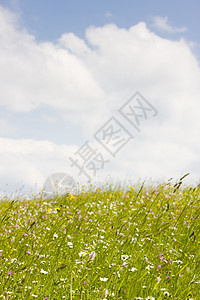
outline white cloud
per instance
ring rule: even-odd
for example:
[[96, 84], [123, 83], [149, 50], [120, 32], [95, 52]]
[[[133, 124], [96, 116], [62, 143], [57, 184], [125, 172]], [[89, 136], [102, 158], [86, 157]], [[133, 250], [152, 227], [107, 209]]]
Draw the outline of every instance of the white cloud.
[[152, 26], [161, 31], [166, 32], [171, 34], [176, 33], [182, 33], [187, 31], [187, 27], [183, 26], [185, 27], [176, 28], [178, 27], [171, 26], [168, 22], [168, 18], [167, 17], [155, 16], [153, 19], [154, 22], [153, 22]]
[[79, 105], [80, 109], [84, 106], [84, 102], [93, 99], [98, 100], [99, 95], [102, 96], [101, 89], [92, 77], [89, 71], [80, 60], [68, 50], [58, 44], [46, 43], [37, 43], [32, 35], [24, 30], [18, 29], [16, 23], [16, 16], [12, 14], [8, 11], [0, 7], [0, 41], [1, 45], [0, 52], [0, 56], [1, 74], [0, 72], [1, 87], [0, 91], [1, 95], [0, 105], [2, 105], [9, 109], [16, 111], [30, 111], [42, 105], [48, 105], [60, 109], [68, 109], [75, 110], [77, 106], [76, 100], [79, 99]]
[[[56, 43], [49, 42], [40, 43], [24, 29], [19, 28], [16, 16], [0, 6], [0, 106], [12, 113], [35, 111], [39, 107], [50, 107], [62, 118], [71, 121], [73, 132], [73, 124], [80, 125], [80, 138], [82, 129], [86, 138], [90, 138], [103, 123], [114, 114], [118, 118], [117, 111], [128, 98], [138, 90], [158, 110], [158, 115], [154, 121], [148, 120], [141, 134], [136, 136], [134, 142], [129, 144], [111, 163], [101, 174], [111, 173], [118, 174], [121, 178], [126, 174], [140, 177], [145, 176], [149, 177], [176, 176], [188, 171], [197, 177], [200, 173], [198, 154], [200, 149], [198, 140], [200, 125], [198, 112], [200, 111], [200, 71], [198, 63], [191, 50], [189, 43], [183, 39], [176, 41], [161, 38], [147, 28], [146, 24], [142, 22], [127, 29], [119, 28], [113, 24], [106, 25], [102, 27], [91, 27], [86, 30], [86, 37], [84, 41], [72, 33], [63, 33]], [[0, 177], [2, 183], [24, 180], [27, 185], [37, 182], [41, 182], [49, 175], [54, 172], [65, 171], [65, 164], [68, 154], [72, 155], [77, 148], [69, 144], [58, 146], [48, 141], [18, 140], [1, 138]], [[6, 129], [8, 123], [4, 114], [0, 123]], [[13, 130], [14, 137], [14, 129], [7, 127], [8, 135]], [[121, 119], [124, 125], [130, 128], [126, 121]], [[29, 125], [26, 120], [25, 127]], [[168, 24], [166, 19], [163, 24]]]
[[38, 141], [29, 139], [25, 139], [17, 140], [5, 138], [0, 138], [0, 176], [1, 180], [0, 185], [0, 191], [8, 184], [8, 189], [9, 191], [13, 190], [14, 186], [19, 188], [22, 181], [25, 186], [30, 188], [37, 184], [38, 188], [41, 189], [43, 185], [44, 181], [50, 174], [58, 172], [67, 172], [67, 162], [68, 156], [73, 155], [76, 149], [76, 146], [57, 145], [48, 141]]

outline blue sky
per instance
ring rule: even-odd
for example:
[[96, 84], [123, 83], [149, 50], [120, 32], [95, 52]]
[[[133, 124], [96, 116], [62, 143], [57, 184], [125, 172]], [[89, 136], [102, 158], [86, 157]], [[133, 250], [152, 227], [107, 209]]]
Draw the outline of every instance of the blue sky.
[[51, 0], [35, 1], [25, 0], [15, 1], [1, 0], [0, 4], [20, 13], [21, 17], [20, 23], [36, 36], [37, 39], [41, 41], [48, 40], [57, 40], [63, 32], [72, 32], [80, 37], [84, 38], [86, 28], [90, 26], [102, 26], [107, 23], [112, 22], [118, 26], [128, 28], [134, 24], [143, 21], [150, 25], [154, 16], [158, 15], [163, 17], [167, 16], [171, 24], [177, 27], [187, 26], [188, 30], [183, 36], [200, 43], [199, 30], [200, 23], [199, 16], [200, 3], [198, 0], [186, 1], [177, 0], [161, 1], [144, 1], [146, 0], [138, 1], [122, 1], [87, 1], [73, 1], [61, 0], [57, 2]]
[[[112, 176], [122, 180], [129, 178], [134, 180], [143, 179], [161, 180], [170, 177], [178, 178], [188, 172], [191, 172], [191, 181], [198, 180], [200, 174], [199, 145], [198, 139], [200, 124], [198, 117], [200, 106], [200, 71], [199, 64], [200, 56], [199, 17], [200, 1], [63, 1], [0, 0], [0, 149], [1, 153], [0, 166], [1, 192], [8, 183], [9, 191], [17, 190], [21, 181], [26, 187], [33, 188], [36, 184], [39, 189], [51, 173], [64, 172], [74, 176], [75, 180], [83, 179], [74, 168], [70, 166], [69, 156], [73, 156], [79, 147], [88, 141], [110, 161], [98, 174], [101, 179]], [[107, 153], [94, 137], [95, 132], [113, 115], [125, 128], [134, 135], [134, 142], [129, 142], [114, 158]], [[155, 118], [151, 116], [144, 125], [144, 129], [139, 133], [131, 128], [131, 124], [120, 115], [119, 108], [138, 90], [158, 112]]]

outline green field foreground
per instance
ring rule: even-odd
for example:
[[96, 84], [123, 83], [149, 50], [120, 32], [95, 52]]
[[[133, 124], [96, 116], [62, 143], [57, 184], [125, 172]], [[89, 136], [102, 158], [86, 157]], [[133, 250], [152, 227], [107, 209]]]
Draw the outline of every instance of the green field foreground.
[[160, 184], [156, 187], [142, 185], [130, 186], [125, 189], [98, 189], [91, 187], [86, 193], [83, 186], [78, 195], [67, 195], [45, 200], [42, 196], [33, 200], [22, 200], [10, 201], [3, 199], [0, 203], [0, 299], [60, 299], [114, 299], [200, 299], [200, 223], [199, 219], [200, 199], [200, 188], [188, 186], [182, 187], [181, 182], [174, 185], [167, 183]]

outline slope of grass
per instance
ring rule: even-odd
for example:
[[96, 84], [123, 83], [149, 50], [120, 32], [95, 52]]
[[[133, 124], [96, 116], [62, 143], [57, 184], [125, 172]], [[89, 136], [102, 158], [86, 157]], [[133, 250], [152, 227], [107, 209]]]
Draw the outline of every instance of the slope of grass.
[[181, 188], [163, 184], [155, 188], [142, 186], [130, 187], [125, 190], [92, 190], [75, 196], [69, 195], [48, 200], [36, 199], [32, 201], [18, 200], [13, 202], [5, 200], [0, 201], [0, 299], [83, 299], [192, 299], [200, 299], [200, 241], [199, 232], [200, 228], [199, 213], [200, 189], [188, 187]]

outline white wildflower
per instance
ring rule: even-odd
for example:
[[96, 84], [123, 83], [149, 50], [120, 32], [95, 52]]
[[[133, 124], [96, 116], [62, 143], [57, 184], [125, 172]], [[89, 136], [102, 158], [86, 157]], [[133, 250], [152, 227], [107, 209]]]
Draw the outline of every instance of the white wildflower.
[[123, 261], [128, 259], [130, 257], [127, 255], [121, 255], [121, 258]]
[[48, 271], [46, 271], [42, 269], [41, 269], [40, 273], [44, 274], [48, 274]]
[[145, 268], [148, 270], [151, 270], [149, 269], [154, 268], [154, 266], [150, 265], [149, 265]]
[[127, 262], [123, 262], [122, 267], [128, 267], [128, 263]]
[[175, 263], [181, 264], [184, 263], [180, 260], [176, 260], [172, 262]]
[[87, 255], [87, 252], [83, 251], [82, 250], [79, 254], [79, 257], [83, 257], [83, 256]]
[[133, 267], [133, 268], [130, 269], [131, 272], [135, 272], [137, 269]]
[[100, 277], [100, 281], [106, 282], [108, 279], [109, 278], [104, 278]]
[[73, 248], [73, 246], [72, 242], [68, 242], [67, 245], [71, 248]]

